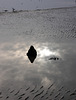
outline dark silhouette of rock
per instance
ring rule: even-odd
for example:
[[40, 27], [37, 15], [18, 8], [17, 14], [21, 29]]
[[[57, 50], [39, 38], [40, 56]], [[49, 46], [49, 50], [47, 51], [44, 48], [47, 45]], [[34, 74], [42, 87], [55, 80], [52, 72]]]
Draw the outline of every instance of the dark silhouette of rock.
[[12, 8], [12, 12], [15, 12], [15, 10], [16, 9]]
[[3, 92], [0, 92], [0, 96], [2, 93]]
[[9, 10], [4, 10], [6, 12]]
[[57, 57], [52, 57], [48, 60], [59, 60], [59, 58]]
[[28, 51], [27, 55], [31, 63], [33, 63], [36, 58], [37, 54], [37, 52], [33, 46], [32, 45]]

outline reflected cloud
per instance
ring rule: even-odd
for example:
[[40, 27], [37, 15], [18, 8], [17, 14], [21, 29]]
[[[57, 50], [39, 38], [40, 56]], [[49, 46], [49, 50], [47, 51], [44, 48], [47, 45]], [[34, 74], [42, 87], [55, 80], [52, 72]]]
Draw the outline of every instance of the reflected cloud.
[[46, 77], [44, 77], [41, 82], [46, 88], [50, 83], [51, 85], [52, 81]]
[[53, 52], [52, 52], [47, 48], [49, 47], [44, 46], [46, 47], [38, 49], [39, 55], [41, 57], [42, 57], [48, 56], [55, 53]]

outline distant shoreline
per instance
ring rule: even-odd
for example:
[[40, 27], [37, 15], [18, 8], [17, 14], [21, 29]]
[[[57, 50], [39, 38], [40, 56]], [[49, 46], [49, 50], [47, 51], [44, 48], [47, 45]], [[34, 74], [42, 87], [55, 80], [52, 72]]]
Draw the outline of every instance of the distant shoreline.
[[41, 11], [54, 10], [63, 9], [67, 9], [76, 8], [76, 6], [71, 6], [73, 7], [64, 7], [54, 8], [42, 9], [30, 10], [16, 10], [13, 12], [14, 11], [10, 11], [6, 10], [8, 11], [4, 10], [1, 12], [0, 10], [0, 14], [5, 13], [15, 13], [24, 12], [28, 12], [32, 11], [30, 12], [35, 11]]

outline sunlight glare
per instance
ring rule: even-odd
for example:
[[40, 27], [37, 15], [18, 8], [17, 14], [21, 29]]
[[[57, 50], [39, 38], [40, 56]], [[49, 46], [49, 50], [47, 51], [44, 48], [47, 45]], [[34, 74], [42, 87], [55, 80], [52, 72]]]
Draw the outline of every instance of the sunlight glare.
[[39, 49], [38, 51], [40, 52], [38, 52], [40, 57], [48, 56], [53, 55], [55, 55], [55, 52], [51, 51], [46, 47], [43, 49]]

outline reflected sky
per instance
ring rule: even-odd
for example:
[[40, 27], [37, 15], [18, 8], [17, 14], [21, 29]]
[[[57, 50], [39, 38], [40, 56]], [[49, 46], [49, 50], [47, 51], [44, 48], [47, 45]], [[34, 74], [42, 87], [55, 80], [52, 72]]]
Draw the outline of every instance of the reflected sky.
[[[47, 42], [43, 43], [39, 43], [39, 42], [35, 44], [34, 42], [34, 45], [38, 53], [38, 55], [36, 59], [32, 65], [26, 55], [27, 51], [28, 51], [29, 45], [24, 42], [22, 43], [18, 43], [20, 42], [13, 44], [14, 43], [9, 43], [10, 41], [7, 43], [1, 43], [0, 50], [0, 82], [0, 87], [4, 82], [11, 81], [16, 82], [16, 83], [20, 81], [24, 82], [25, 81], [32, 84], [42, 84], [47, 86], [52, 82], [56, 81], [56, 82], [61, 84], [62, 81], [65, 85], [74, 86], [75, 86], [76, 81], [75, 77], [76, 73], [76, 67], [75, 69], [76, 61], [75, 57], [76, 55], [75, 46], [75, 42], [67, 43], [51, 43]], [[57, 61], [53, 61], [49, 60], [50, 57], [54, 57], [53, 56], [59, 57], [59, 60]]]

